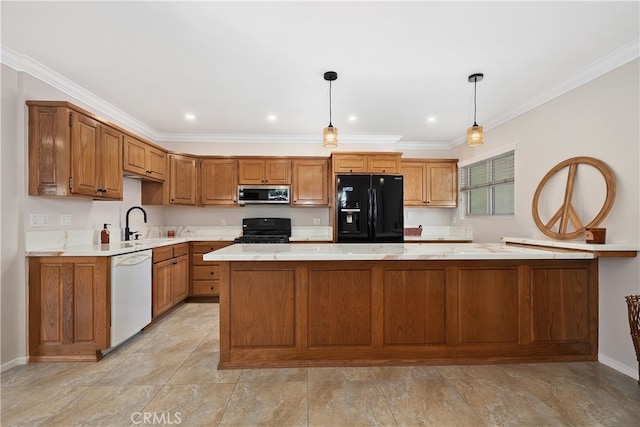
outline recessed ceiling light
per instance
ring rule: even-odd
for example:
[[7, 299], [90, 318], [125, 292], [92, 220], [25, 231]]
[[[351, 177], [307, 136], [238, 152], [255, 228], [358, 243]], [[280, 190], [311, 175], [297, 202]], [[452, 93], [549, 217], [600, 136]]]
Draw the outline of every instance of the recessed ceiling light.
[[188, 121], [194, 121], [196, 119], [195, 115], [190, 113], [186, 113], [185, 115], [185, 119]]
[[436, 122], [436, 117], [435, 116], [431, 116], [427, 117], [427, 123], [432, 123]]
[[352, 121], [351, 122], [357, 121], [357, 116], [353, 115], [349, 115], [351, 116], [348, 116], [348, 121]]
[[274, 114], [270, 114], [267, 116], [267, 120], [272, 122], [277, 120], [277, 116]]

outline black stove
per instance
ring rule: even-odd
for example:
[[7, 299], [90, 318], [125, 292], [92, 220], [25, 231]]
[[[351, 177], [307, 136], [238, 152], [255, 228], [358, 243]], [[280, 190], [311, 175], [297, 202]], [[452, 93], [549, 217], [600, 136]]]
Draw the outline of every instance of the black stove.
[[243, 218], [243, 235], [235, 239], [233, 243], [289, 243], [289, 238], [291, 235], [291, 220], [288, 218]]

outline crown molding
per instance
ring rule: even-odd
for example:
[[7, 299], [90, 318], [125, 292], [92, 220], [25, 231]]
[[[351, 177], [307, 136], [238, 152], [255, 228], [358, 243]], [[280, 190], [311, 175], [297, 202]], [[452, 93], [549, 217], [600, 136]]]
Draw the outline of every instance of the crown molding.
[[[551, 100], [591, 81], [599, 77], [640, 57], [640, 38], [637, 38], [622, 46], [616, 50], [604, 56], [587, 66], [571, 75], [560, 83], [535, 98], [496, 118], [482, 125], [486, 131], [503, 124]], [[466, 134], [452, 141], [449, 146], [450, 149], [456, 146], [466, 142]]]
[[95, 113], [107, 117], [116, 124], [128, 129], [133, 132], [150, 139], [155, 140], [158, 134], [155, 130], [114, 106], [108, 102], [85, 89], [65, 77], [28, 56], [20, 54], [4, 46], [0, 45], [0, 62], [19, 72], [24, 72], [41, 81], [64, 93], [86, 105]]
[[[85, 104], [92, 110], [108, 117], [119, 125], [153, 141], [160, 142], [259, 143], [321, 143], [321, 138], [316, 135], [292, 135], [186, 134], [160, 133], [63, 76], [26, 55], [19, 54], [0, 44], [0, 62], [20, 72], [24, 72], [42, 81]], [[486, 132], [610, 71], [640, 57], [640, 37], [597, 60], [588, 66], [570, 76], [562, 82], [535, 98], [483, 125]], [[403, 136], [357, 135], [340, 135], [340, 142], [354, 144], [395, 144], [398, 149], [413, 149], [417, 148], [434, 149], [451, 149], [467, 141], [465, 135], [448, 142], [399, 141]]]
[[[322, 139], [320, 135], [270, 135], [248, 134], [188, 134], [165, 133], [157, 135], [156, 142], [179, 142], [202, 143], [240, 143], [271, 144], [275, 143], [290, 144], [322, 144]], [[396, 143], [402, 136], [359, 135], [358, 135], [339, 135], [339, 143], [358, 144], [386, 144], [391, 145]]]

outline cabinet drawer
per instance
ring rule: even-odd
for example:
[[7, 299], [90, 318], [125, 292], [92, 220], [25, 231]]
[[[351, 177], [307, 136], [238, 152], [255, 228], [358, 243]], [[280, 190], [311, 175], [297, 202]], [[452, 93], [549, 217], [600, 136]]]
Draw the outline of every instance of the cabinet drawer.
[[173, 257], [177, 257], [185, 255], [187, 255], [189, 251], [189, 244], [187, 243], [181, 243], [172, 246], [173, 250]]
[[232, 244], [231, 242], [220, 241], [222, 242], [202, 242], [196, 243], [192, 242], [192, 248], [193, 254], [204, 254], [228, 246]]
[[173, 247], [171, 246], [163, 246], [165, 247], [153, 248], [152, 252], [153, 256], [152, 254], [153, 263], [157, 263], [163, 261], [173, 258]]
[[219, 286], [220, 286], [218, 281], [204, 280], [198, 281], [193, 281], [193, 295], [219, 295]]
[[220, 268], [218, 264], [214, 264], [207, 266], [193, 266], [193, 273], [192, 280], [219, 280], [220, 276]]
[[333, 155], [333, 169], [334, 173], [338, 173], [345, 172], [349, 173], [358, 172], [366, 172], [367, 168], [366, 157], [362, 155]]

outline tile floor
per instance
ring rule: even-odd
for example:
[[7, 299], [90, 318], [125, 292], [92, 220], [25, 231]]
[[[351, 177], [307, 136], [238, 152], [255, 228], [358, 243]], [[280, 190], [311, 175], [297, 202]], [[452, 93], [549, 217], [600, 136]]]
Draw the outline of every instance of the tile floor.
[[391, 426], [487, 426], [494, 425], [517, 426], [559, 425], [576, 426], [640, 426], [640, 389], [635, 380], [597, 362], [458, 366], [440, 366], [234, 370], [218, 371], [218, 304], [186, 304], [96, 363], [46, 363], [17, 366], [1, 374], [1, 426], [136, 426], [153, 425], [208, 426], [351, 426], [368, 425]]

